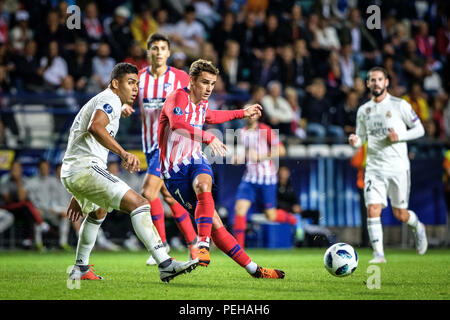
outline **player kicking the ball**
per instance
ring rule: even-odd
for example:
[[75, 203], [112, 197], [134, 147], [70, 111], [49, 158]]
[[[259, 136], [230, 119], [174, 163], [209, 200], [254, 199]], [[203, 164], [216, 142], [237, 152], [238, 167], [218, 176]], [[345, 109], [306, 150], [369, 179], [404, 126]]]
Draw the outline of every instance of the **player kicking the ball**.
[[358, 109], [356, 133], [349, 136], [349, 143], [354, 147], [359, 147], [368, 140], [366, 167], [364, 182], [364, 195], [368, 213], [367, 223], [369, 236], [374, 252], [374, 258], [369, 263], [385, 263], [383, 244], [383, 235], [380, 215], [383, 208], [387, 206], [387, 196], [391, 200], [394, 216], [400, 221], [407, 224], [412, 230], [415, 236], [415, 242], [418, 253], [422, 255], [426, 252], [428, 244], [424, 225], [419, 220], [416, 214], [408, 208], [410, 185], [410, 165], [408, 157], [406, 141], [412, 140], [423, 136], [424, 129], [420, 121], [409, 103], [404, 100], [392, 96], [386, 91], [389, 84], [386, 70], [380, 67], [375, 67], [368, 71], [367, 85], [373, 98]]
[[210, 110], [208, 100], [213, 90], [219, 70], [210, 62], [200, 59], [192, 63], [189, 73], [190, 79], [190, 87], [179, 89], [171, 93], [167, 98], [162, 109], [158, 131], [158, 141], [160, 153], [160, 162], [162, 177], [167, 188], [173, 197], [191, 213], [194, 214], [198, 232], [199, 262], [201, 266], [208, 266], [210, 262], [209, 248], [211, 238], [219, 249], [228, 255], [255, 278], [284, 278], [284, 272], [280, 270], [263, 268], [254, 263], [224, 226], [215, 208], [212, 194], [213, 174], [211, 166], [201, 149], [202, 143], [206, 143], [212, 150], [213, 155], [225, 156], [226, 146], [212, 134], [202, 130], [204, 123], [217, 124], [239, 118], [261, 116], [261, 105], [252, 105], [242, 110], [222, 111], [216, 111]]
[[124, 168], [131, 172], [139, 171], [140, 162], [136, 156], [125, 151], [114, 138], [118, 130], [123, 104], [132, 104], [138, 92], [138, 71], [136, 67], [127, 63], [118, 63], [112, 71], [109, 87], [94, 97], [85, 104], [76, 116], [71, 128], [66, 152], [63, 160], [61, 172], [61, 179], [64, 186], [73, 195], [66, 214], [71, 221], [77, 221], [83, 214], [89, 214], [83, 222], [79, 232], [75, 265], [69, 276], [70, 279], [95, 280], [104, 279], [91, 271], [89, 263], [89, 257], [96, 240], [98, 231], [108, 212], [114, 209], [129, 213], [134, 230], [147, 249], [158, 263], [161, 281], [167, 282], [178, 275], [193, 270], [198, 264], [198, 260], [183, 262], [176, 261], [169, 256], [152, 222], [150, 211], [150, 206], [147, 200], [133, 190], [124, 182], [106, 170], [106, 162], [109, 151], [116, 153], [121, 157]]

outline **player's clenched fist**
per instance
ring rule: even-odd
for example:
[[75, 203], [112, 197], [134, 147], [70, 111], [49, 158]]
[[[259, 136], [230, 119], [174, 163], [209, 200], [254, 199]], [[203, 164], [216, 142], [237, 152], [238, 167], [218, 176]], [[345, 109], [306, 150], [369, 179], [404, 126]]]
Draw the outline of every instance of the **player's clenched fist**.
[[351, 134], [348, 139], [349, 143], [351, 146], [355, 146], [358, 142], [359, 138], [357, 135], [353, 134]]

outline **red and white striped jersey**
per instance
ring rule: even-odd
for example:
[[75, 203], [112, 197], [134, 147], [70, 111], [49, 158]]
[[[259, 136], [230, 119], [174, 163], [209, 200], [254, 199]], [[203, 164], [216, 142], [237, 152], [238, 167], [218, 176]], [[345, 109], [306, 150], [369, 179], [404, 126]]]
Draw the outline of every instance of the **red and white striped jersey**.
[[189, 77], [187, 73], [174, 67], [168, 67], [166, 72], [158, 78], [155, 78], [150, 71], [151, 66], [141, 69], [139, 75], [139, 97], [138, 97], [142, 121], [142, 136], [143, 152], [148, 153], [153, 149], [157, 147], [158, 138], [157, 138], [160, 113], [164, 102], [169, 94], [176, 89], [185, 87], [189, 85]]
[[[258, 127], [254, 130], [250, 130], [246, 127], [243, 128], [240, 137], [241, 141], [245, 147], [247, 155], [253, 153], [253, 154], [261, 156], [266, 156], [271, 153], [271, 149], [277, 147], [282, 144], [275, 132], [267, 125], [262, 123], [258, 123]], [[277, 183], [277, 171], [273, 160], [265, 160], [261, 162], [255, 162], [248, 156], [246, 168], [243, 178], [244, 181], [251, 183], [268, 185]]]
[[221, 123], [235, 119], [244, 117], [244, 110], [213, 110], [209, 109], [209, 103], [206, 99], [201, 101], [197, 105], [191, 101], [188, 92], [187, 87], [177, 90], [167, 97], [161, 113], [158, 131], [158, 145], [160, 152], [160, 167], [163, 178], [170, 178], [169, 171], [179, 172], [179, 164], [189, 165], [192, 159], [196, 159], [207, 158], [202, 151], [202, 143], [209, 144], [215, 137], [213, 134], [202, 130], [204, 123], [215, 124]]

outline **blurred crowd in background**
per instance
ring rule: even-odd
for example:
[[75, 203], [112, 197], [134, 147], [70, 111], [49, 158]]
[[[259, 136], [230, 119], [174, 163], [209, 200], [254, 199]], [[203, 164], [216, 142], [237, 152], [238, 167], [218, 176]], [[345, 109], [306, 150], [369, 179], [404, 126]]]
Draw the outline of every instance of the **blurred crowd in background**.
[[[357, 107], [369, 98], [365, 85], [367, 70], [376, 65], [386, 67], [390, 78], [390, 92], [409, 101], [426, 128], [427, 138], [445, 141], [450, 139], [449, 61], [450, 45], [450, 19], [447, 19], [450, 5], [447, 1], [305, 0], [190, 0], [114, 1], [0, 0], [0, 90], [2, 94], [20, 95], [26, 93], [51, 92], [66, 96], [82, 93], [94, 95], [107, 86], [111, 70], [116, 62], [127, 61], [141, 68], [147, 66], [146, 49], [148, 36], [156, 31], [168, 35], [171, 41], [171, 57], [169, 63], [177, 68], [188, 70], [190, 63], [200, 57], [214, 62], [221, 70], [212, 101], [213, 108], [235, 108], [250, 101], [261, 103], [265, 110], [263, 121], [280, 130], [282, 136], [304, 139], [310, 137], [328, 137], [333, 142], [345, 142], [346, 136], [355, 131], [355, 120]], [[366, 22], [373, 12], [366, 13], [368, 7], [374, 4], [379, 6], [381, 29], [368, 29]], [[66, 8], [76, 4], [80, 9], [80, 29], [67, 28], [68, 20], [74, 21], [71, 11]], [[7, 145], [2, 131], [9, 124], [4, 115], [0, 127], [0, 144]]]

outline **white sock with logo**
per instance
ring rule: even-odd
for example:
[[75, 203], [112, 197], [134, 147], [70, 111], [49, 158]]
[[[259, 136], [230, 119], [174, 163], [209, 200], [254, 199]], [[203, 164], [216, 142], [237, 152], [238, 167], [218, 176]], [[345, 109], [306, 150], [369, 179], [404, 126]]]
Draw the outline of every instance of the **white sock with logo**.
[[369, 237], [372, 247], [375, 253], [375, 255], [380, 256], [384, 256], [383, 239], [383, 232], [381, 222], [381, 218], [379, 217], [375, 217], [377, 218], [368, 218], [367, 221], [367, 225]]
[[89, 260], [90, 254], [95, 244], [97, 237], [98, 232], [101, 225], [105, 218], [97, 220], [98, 219], [93, 218], [88, 215], [83, 222], [79, 231], [79, 236], [77, 245], [76, 256], [76, 265], [81, 265], [85, 266], [89, 264]]
[[136, 234], [156, 261], [158, 265], [167, 260], [171, 257], [168, 255], [154, 224], [153, 224], [150, 212], [150, 205], [144, 205], [137, 208], [130, 213], [131, 221]]

